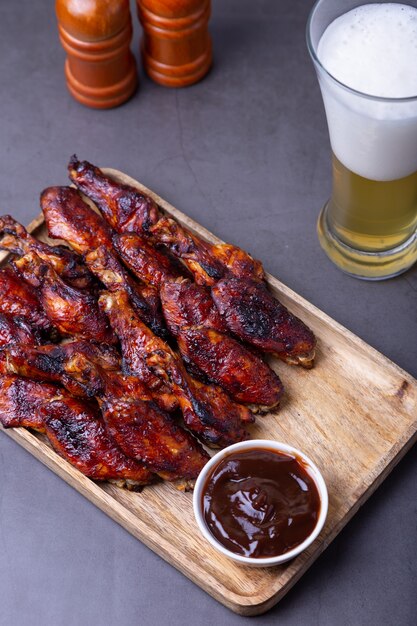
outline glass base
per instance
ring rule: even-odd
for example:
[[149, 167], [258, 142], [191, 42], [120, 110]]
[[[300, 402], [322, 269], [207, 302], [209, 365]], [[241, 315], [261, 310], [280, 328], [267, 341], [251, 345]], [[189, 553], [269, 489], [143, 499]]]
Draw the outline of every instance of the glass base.
[[351, 276], [365, 280], [384, 280], [398, 275], [409, 269], [417, 260], [417, 231], [406, 241], [395, 248], [381, 252], [366, 252], [355, 249], [342, 242], [329, 228], [327, 217], [328, 203], [323, 208], [318, 219], [317, 228], [320, 245], [336, 266]]

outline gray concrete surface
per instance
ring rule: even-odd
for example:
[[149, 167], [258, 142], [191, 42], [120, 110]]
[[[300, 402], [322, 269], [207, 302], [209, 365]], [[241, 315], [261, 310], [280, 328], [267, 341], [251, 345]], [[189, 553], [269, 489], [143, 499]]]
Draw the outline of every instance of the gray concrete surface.
[[[66, 183], [65, 165], [71, 152], [100, 164], [117, 167], [139, 179], [226, 240], [237, 243], [262, 259], [270, 272], [413, 374], [417, 375], [417, 268], [392, 281], [370, 284], [346, 277], [331, 265], [320, 249], [315, 234], [315, 218], [330, 189], [329, 145], [322, 103], [304, 41], [304, 28], [311, 0], [215, 0], [211, 25], [215, 54], [214, 71], [200, 84], [182, 91], [162, 89], [142, 76], [140, 90], [134, 99], [116, 111], [91, 111], [74, 102], [66, 91], [63, 73], [64, 56], [58, 42], [52, 0], [0, 0], [0, 207], [27, 223], [38, 211], [38, 192], [47, 185]], [[128, 534], [7, 437], [0, 436], [0, 626], [28, 626], [236, 624], [247, 621], [229, 612]], [[305, 576], [275, 609], [254, 621], [258, 624], [341, 626], [412, 626], [417, 623], [417, 451], [415, 447]], [[135, 19], [135, 54], [139, 30]]]

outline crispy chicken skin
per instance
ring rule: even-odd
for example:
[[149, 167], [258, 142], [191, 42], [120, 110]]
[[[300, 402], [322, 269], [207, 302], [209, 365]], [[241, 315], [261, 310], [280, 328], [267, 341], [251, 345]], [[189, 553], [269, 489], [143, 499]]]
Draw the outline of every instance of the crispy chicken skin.
[[86, 372], [95, 380], [100, 377], [102, 381], [102, 390], [98, 395], [98, 399], [104, 419], [109, 432], [123, 451], [130, 457], [140, 460], [151, 470], [165, 480], [194, 479], [209, 458], [204, 450], [196, 440], [167, 414], [155, 405], [149, 392], [136, 377], [125, 377], [106, 372], [88, 362], [83, 355], [79, 355], [66, 365], [66, 372], [75, 378], [85, 382]]
[[98, 409], [91, 404], [62, 392], [57, 398], [43, 403], [40, 411], [48, 438], [56, 452], [68, 461], [85, 475], [95, 480], [109, 480], [127, 488], [131, 490], [136, 490], [154, 481], [154, 477], [151, 471], [138, 461], [127, 456], [117, 444], [107, 429]]
[[157, 205], [150, 197], [146, 196], [130, 186], [117, 183], [109, 177], [105, 176], [101, 170], [86, 161], [80, 162], [74, 154], [70, 160], [68, 167], [70, 180], [76, 185], [78, 189], [91, 199], [97, 206], [112, 228], [119, 232], [130, 232], [146, 233], [152, 224], [156, 223], [159, 217], [159, 211]]
[[229, 278], [218, 282], [212, 289], [212, 295], [216, 305], [231, 332], [244, 341], [262, 350], [273, 354], [289, 364], [299, 364], [307, 368], [312, 366], [315, 352], [316, 340], [313, 333], [302, 321], [287, 310], [279, 301], [274, 298], [262, 282], [244, 280]]
[[60, 393], [59, 388], [53, 385], [42, 382], [37, 382], [14, 375], [0, 376], [0, 421], [4, 428], [15, 427], [23, 427], [32, 429], [41, 432], [45, 432], [45, 427], [41, 413], [41, 409], [44, 403], [51, 400]]
[[41, 194], [40, 200], [42, 209], [50, 237], [67, 241], [76, 252], [83, 254], [100, 245], [104, 245], [110, 248], [112, 244], [112, 231], [105, 220], [85, 203], [75, 188], [54, 186], [46, 188]]
[[91, 289], [95, 287], [95, 279], [83, 262], [82, 258], [64, 246], [57, 246], [53, 247], [36, 239], [28, 233], [26, 229], [9, 215], [0, 217], [0, 248], [8, 251], [18, 256], [22, 256], [31, 252], [35, 252], [41, 259], [50, 263], [58, 274], [71, 286], [81, 289]]
[[43, 331], [49, 332], [53, 329], [51, 323], [43, 310], [35, 289], [24, 281], [21, 278], [11, 266], [6, 266], [0, 270], [0, 312], [12, 318], [16, 316], [20, 317], [27, 321], [30, 325]]
[[16, 317], [12, 318], [0, 313], [0, 346], [6, 346], [12, 343], [21, 343], [29, 345], [35, 345], [39, 343], [39, 336], [35, 329], [34, 329], [22, 318]]
[[21, 276], [29, 283], [38, 288], [39, 298], [47, 317], [51, 323], [61, 334], [108, 343], [114, 342], [114, 337], [105, 317], [99, 309], [95, 295], [74, 288], [66, 284], [57, 274], [51, 265], [43, 261], [34, 253], [30, 253], [13, 262], [13, 265]]
[[226, 275], [231, 274], [240, 277], [246, 276], [262, 280], [264, 275], [261, 263], [239, 248], [228, 244], [210, 244], [181, 226], [178, 222], [161, 214], [157, 205], [150, 197], [143, 194], [133, 187], [118, 183], [103, 173], [100, 169], [85, 161], [80, 162], [75, 155], [71, 158], [68, 168], [71, 181], [96, 204], [113, 229], [121, 233], [134, 232], [142, 236], [149, 237], [154, 244], [163, 244], [176, 256], [181, 258], [194, 275], [197, 283], [210, 285]]
[[124, 292], [102, 294], [99, 301], [120, 341], [124, 359], [134, 374], [136, 362], [144, 361], [147, 367], [169, 387], [177, 399], [187, 426], [201, 439], [209, 445], [226, 445], [247, 438], [248, 434], [244, 427], [244, 423], [253, 421], [253, 415], [244, 406], [234, 403], [227, 394], [217, 387], [210, 388], [192, 379], [186, 371], [180, 359], [164, 341], [154, 335], [135, 314]]
[[167, 282], [161, 288], [161, 299], [166, 320], [169, 328], [176, 338], [184, 362], [192, 364], [193, 369], [202, 372], [208, 380], [223, 387], [235, 401], [251, 405], [252, 410], [266, 410], [278, 405], [283, 392], [283, 386], [278, 377], [262, 359], [226, 333], [227, 329], [216, 308], [210, 294], [204, 286], [199, 286], [186, 280], [179, 282]]

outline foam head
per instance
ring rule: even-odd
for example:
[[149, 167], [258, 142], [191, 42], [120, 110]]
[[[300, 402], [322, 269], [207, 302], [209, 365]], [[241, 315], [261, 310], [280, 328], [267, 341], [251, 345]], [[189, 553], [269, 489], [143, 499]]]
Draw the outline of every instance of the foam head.
[[[318, 67], [318, 73], [328, 120], [332, 148], [339, 160], [349, 169], [362, 176], [375, 180], [391, 180], [407, 176], [417, 170], [417, 8], [395, 3], [362, 5], [335, 19], [324, 32], [318, 44], [317, 55], [321, 64], [332, 77], [349, 88], [370, 96], [399, 99], [394, 101], [372, 99], [349, 90], [338, 84]], [[400, 99], [416, 97], [407, 101]]]

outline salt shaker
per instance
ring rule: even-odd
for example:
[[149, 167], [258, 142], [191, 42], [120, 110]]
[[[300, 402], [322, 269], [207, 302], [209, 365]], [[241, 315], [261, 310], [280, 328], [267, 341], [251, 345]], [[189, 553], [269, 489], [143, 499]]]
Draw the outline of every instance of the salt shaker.
[[56, 10], [60, 40], [67, 54], [65, 69], [67, 83], [69, 90], [76, 100], [87, 106], [95, 108], [110, 108], [123, 104], [134, 92], [137, 85], [137, 74], [135, 61], [130, 49], [130, 43], [132, 35], [132, 28], [129, 4], [129, 0], [56, 0]]
[[143, 28], [143, 35], [141, 43], [142, 58], [145, 69], [148, 74], [155, 82], [168, 87], [182, 87], [190, 85], [200, 80], [209, 70], [212, 60], [211, 40], [208, 31], [208, 23], [210, 15], [210, 0], [136, 0], [139, 18]]

